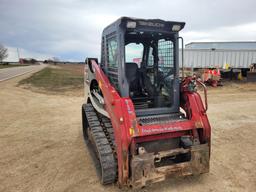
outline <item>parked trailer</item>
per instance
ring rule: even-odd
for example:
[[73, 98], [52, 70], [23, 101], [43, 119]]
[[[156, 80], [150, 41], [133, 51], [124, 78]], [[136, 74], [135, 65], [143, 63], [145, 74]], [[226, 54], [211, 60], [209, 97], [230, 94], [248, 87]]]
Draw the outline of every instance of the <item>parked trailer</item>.
[[247, 74], [247, 81], [250, 82], [256, 82], [256, 63], [253, 63], [252, 65], [251, 63], [250, 70]]
[[[246, 49], [248, 50], [242, 49], [238, 50], [230, 49], [184, 49], [184, 67], [191, 68], [222, 68], [224, 64], [228, 64], [230, 68], [239, 69], [248, 69], [250, 68], [250, 64], [255, 63], [256, 63], [256, 49]], [[182, 51], [180, 49], [180, 56], [181, 58], [181, 53]]]

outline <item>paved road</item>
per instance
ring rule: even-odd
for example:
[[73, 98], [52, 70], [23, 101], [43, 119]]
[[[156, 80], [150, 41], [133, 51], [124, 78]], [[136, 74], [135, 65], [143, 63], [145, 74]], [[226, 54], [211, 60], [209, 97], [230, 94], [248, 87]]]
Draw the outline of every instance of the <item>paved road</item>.
[[0, 82], [3, 81], [16, 77], [22, 75], [26, 73], [39, 71], [39, 70], [43, 69], [46, 65], [42, 64], [40, 65], [29, 66], [19, 67], [15, 67], [0, 69]]

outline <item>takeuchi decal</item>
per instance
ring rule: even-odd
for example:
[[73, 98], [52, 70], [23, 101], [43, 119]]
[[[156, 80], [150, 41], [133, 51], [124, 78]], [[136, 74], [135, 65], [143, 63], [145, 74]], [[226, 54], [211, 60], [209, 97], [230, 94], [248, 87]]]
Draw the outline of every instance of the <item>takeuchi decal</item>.
[[139, 25], [153, 27], [164, 27], [164, 24], [160, 23], [150, 22], [143, 21], [139, 21]]

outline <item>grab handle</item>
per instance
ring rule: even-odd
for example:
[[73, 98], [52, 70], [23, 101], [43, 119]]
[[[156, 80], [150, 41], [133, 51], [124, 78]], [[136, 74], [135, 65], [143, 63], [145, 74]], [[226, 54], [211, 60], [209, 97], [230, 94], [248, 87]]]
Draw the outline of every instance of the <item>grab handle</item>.
[[204, 101], [205, 105], [204, 107], [204, 111], [205, 113], [208, 109], [207, 93], [207, 88], [205, 84], [198, 80], [195, 81], [202, 86], [204, 90], [205, 103]]

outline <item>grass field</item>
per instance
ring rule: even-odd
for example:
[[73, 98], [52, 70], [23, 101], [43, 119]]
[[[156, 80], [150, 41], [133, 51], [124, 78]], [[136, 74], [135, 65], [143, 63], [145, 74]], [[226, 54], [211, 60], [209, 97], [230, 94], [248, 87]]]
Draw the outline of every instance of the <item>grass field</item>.
[[80, 92], [83, 88], [83, 65], [77, 65], [74, 64], [70, 65], [61, 65], [49, 66], [42, 70], [36, 73], [30, 77], [19, 82], [19, 85], [23, 85], [32, 87], [32, 89], [35, 88], [45, 91], [52, 93], [51, 92], [57, 93], [55, 92], [57, 92], [61, 93], [80, 90]]
[[4, 64], [0, 64], [0, 69], [14, 67], [16, 67], [29, 66], [27, 65], [13, 64], [7, 64], [9, 65]]

